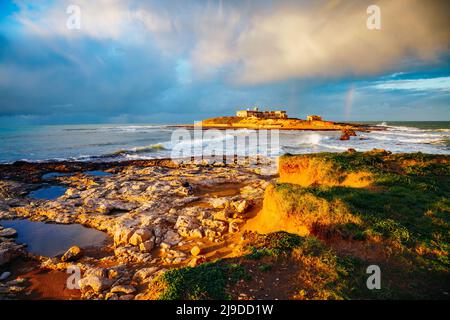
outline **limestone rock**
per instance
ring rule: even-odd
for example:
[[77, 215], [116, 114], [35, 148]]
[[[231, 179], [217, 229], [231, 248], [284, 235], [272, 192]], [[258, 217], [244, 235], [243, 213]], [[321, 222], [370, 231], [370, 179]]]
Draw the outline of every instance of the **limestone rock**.
[[139, 248], [141, 252], [150, 252], [153, 248], [154, 246], [154, 242], [150, 240], [146, 240], [148, 241], [142, 242], [139, 246]]
[[17, 235], [17, 231], [15, 229], [11, 228], [5, 228], [1, 230], [0, 231], [0, 237], [10, 238], [18, 236]]
[[110, 291], [112, 293], [117, 293], [130, 294], [136, 292], [136, 290], [133, 286], [129, 285], [117, 285], [113, 287], [112, 287]]
[[155, 273], [161, 269], [158, 267], [149, 267], [147, 268], [143, 268], [139, 270], [134, 274], [133, 279], [133, 280], [141, 283], [147, 281], [145, 280], [150, 280]]
[[178, 234], [171, 230], [168, 230], [165, 235], [164, 240], [164, 242], [170, 244], [170, 245], [174, 245], [178, 244], [181, 240], [180, 236]]
[[71, 261], [75, 261], [79, 259], [83, 254], [83, 250], [77, 246], [73, 246], [67, 250], [61, 258], [61, 261], [66, 262]]
[[125, 227], [123, 227], [118, 229], [117, 229], [114, 234], [114, 241], [115, 245], [126, 244], [128, 244], [128, 242], [130, 238], [133, 233], [133, 230], [129, 228]]
[[208, 202], [215, 208], [225, 208], [229, 206], [229, 201], [225, 198], [213, 198]]
[[193, 267], [194, 267], [202, 263], [206, 262], [206, 257], [204, 256], [196, 256], [198, 257], [194, 257], [189, 261], [188, 266]]
[[25, 254], [25, 252], [22, 245], [17, 244], [13, 242], [7, 241], [2, 241], [4, 242], [0, 242], [0, 266], [4, 264], [8, 263], [17, 257], [21, 255]]
[[130, 244], [133, 245], [137, 246], [146, 241], [149, 240], [152, 235], [152, 233], [147, 229], [137, 229], [130, 238], [129, 241]]
[[95, 292], [100, 292], [106, 289], [110, 286], [110, 281], [107, 279], [93, 275], [89, 275], [89, 276], [83, 278], [78, 281], [78, 284], [82, 292], [88, 291], [92, 289]]
[[236, 201], [232, 202], [232, 206], [236, 212], [240, 214], [245, 213], [250, 206], [249, 202], [247, 200], [244, 200], [240, 201]]

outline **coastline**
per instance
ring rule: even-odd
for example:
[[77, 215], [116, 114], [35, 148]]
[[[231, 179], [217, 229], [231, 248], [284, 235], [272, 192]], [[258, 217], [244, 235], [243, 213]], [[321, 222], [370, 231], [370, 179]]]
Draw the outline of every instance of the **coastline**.
[[379, 131], [386, 130], [386, 127], [380, 126], [361, 124], [335, 123], [335, 125], [325, 126], [304, 125], [294, 126], [279, 125], [257, 124], [245, 123], [247, 124], [229, 124], [207, 123], [201, 123], [197, 125], [185, 124], [173, 125], [169, 125], [166, 127], [173, 128], [185, 128], [192, 129], [199, 128], [203, 130], [212, 129], [218, 129], [222, 130], [229, 129], [242, 129], [265, 130], [280, 130], [305, 131], [335, 131], [352, 130], [364, 132]]
[[[285, 172], [300, 173], [289, 156], [284, 156], [279, 171], [269, 175], [261, 175], [261, 167], [270, 163], [250, 166], [241, 163], [225, 165], [221, 163], [180, 163], [169, 159], [137, 160], [114, 162], [58, 162], [36, 163], [17, 162], [9, 165], [0, 165], [0, 174], [2, 198], [0, 219], [24, 219], [49, 223], [85, 226], [107, 233], [109, 240], [106, 245], [91, 252], [83, 247], [84, 255], [75, 260], [83, 275], [81, 291], [61, 293], [61, 297], [76, 297], [84, 299], [154, 299], [159, 297], [160, 292], [155, 292], [155, 281], [162, 281], [166, 272], [174, 272], [187, 267], [206, 266], [215, 261], [239, 261], [249, 253], [248, 248], [256, 246], [266, 238], [254, 231], [276, 235], [275, 231], [284, 230], [306, 237], [311, 236], [311, 231], [304, 233], [303, 221], [298, 229], [291, 224], [291, 219], [283, 220], [283, 208], [288, 202], [282, 198], [272, 214], [268, 207], [280, 200], [273, 188], [279, 183], [295, 183], [304, 176], [289, 178]], [[353, 152], [330, 154], [331, 160], [335, 157], [363, 157], [367, 163], [385, 163], [391, 166], [398, 158], [408, 166], [421, 166], [420, 161], [431, 162], [427, 166], [433, 167], [435, 162], [448, 166], [449, 155], [404, 154], [391, 155], [385, 151], [375, 151], [363, 154]], [[8, 245], [11, 258], [19, 257], [43, 272], [65, 272], [73, 263], [61, 261], [61, 256], [48, 257], [31, 254], [18, 243], [2, 241]], [[370, 248], [370, 241], [357, 242], [346, 240], [340, 231], [328, 238], [312, 232], [339, 253], [342, 247], [367, 245], [364, 256], [378, 254]], [[58, 185], [67, 188], [62, 196], [51, 200], [30, 199], [27, 195], [43, 186]], [[17, 279], [1, 288], [10, 297], [26, 297], [27, 286], [19, 285], [16, 280], [23, 278], [16, 274]], [[367, 184], [367, 175], [358, 175], [346, 179], [348, 186], [372, 190]], [[341, 177], [334, 177], [333, 170], [327, 173], [328, 165], [319, 170], [323, 173], [312, 185], [322, 185], [327, 181], [343, 181]], [[258, 284], [251, 282], [245, 284], [246, 289], [234, 289], [229, 292], [234, 299], [242, 298], [242, 291], [248, 292]], [[274, 290], [273, 294], [252, 297], [266, 298], [293, 297], [282, 295], [280, 291]], [[87, 173], [93, 170], [100, 170], [110, 174], [106, 176], [93, 176]], [[70, 175], [54, 176], [43, 180], [43, 175], [56, 172]], [[302, 155], [300, 159], [313, 159], [321, 154]], [[246, 260], [245, 264], [256, 264], [253, 268], [261, 266], [261, 262]], [[106, 252], [100, 259], [94, 253], [100, 249]], [[39, 282], [32, 273], [28, 276], [32, 283]], [[7, 291], [15, 286], [23, 287], [17, 292]], [[271, 262], [277, 271], [279, 262]], [[443, 177], [448, 177], [448, 170], [442, 172]], [[290, 167], [286, 172], [286, 158]], [[264, 280], [265, 274], [262, 270], [260, 275]], [[375, 249], [384, 251], [383, 246]], [[276, 220], [283, 224], [276, 226]], [[307, 169], [303, 175], [309, 176]]]

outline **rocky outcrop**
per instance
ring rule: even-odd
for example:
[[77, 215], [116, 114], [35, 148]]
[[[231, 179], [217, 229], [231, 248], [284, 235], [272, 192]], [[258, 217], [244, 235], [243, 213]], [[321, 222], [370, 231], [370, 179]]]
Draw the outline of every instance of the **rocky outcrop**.
[[346, 123], [340, 123], [329, 121], [323, 121], [319, 120], [313, 121], [308, 121], [296, 118], [271, 118], [269, 119], [249, 117], [224, 116], [226, 117], [220, 117], [203, 120], [195, 125], [196, 126], [219, 128], [237, 128], [260, 129], [298, 130], [347, 130], [345, 129], [353, 130], [379, 130], [382, 128], [371, 127], [367, 125], [352, 124]]
[[[79, 284], [83, 299], [123, 299], [138, 298], [142, 289], [134, 284], [148, 282], [157, 274], [168, 268], [190, 265], [197, 265], [206, 261], [206, 257], [202, 255], [204, 243], [223, 243], [234, 233], [239, 231], [255, 203], [261, 202], [267, 182], [267, 176], [260, 176], [259, 171], [245, 165], [237, 164], [226, 165], [206, 162], [201, 163], [179, 164], [168, 166], [137, 166], [136, 163], [148, 164], [144, 162], [122, 163], [116, 166], [107, 164], [113, 175], [94, 177], [83, 174], [84, 164], [63, 163], [58, 169], [68, 174], [52, 177], [52, 182], [67, 186], [66, 194], [54, 200], [37, 200], [26, 198], [27, 190], [38, 188], [36, 184], [6, 180], [2, 181], [4, 190], [8, 190], [8, 200], [0, 210], [0, 218], [24, 218], [36, 221], [70, 224], [77, 223], [106, 232], [111, 236], [111, 243], [107, 244], [110, 255], [99, 259], [90, 257], [89, 251], [76, 247], [71, 248], [60, 258], [35, 257], [42, 260], [41, 268], [64, 271], [75, 262], [83, 274]], [[5, 263], [11, 260], [15, 252], [24, 248], [9, 240], [0, 243], [0, 257]], [[37, 177], [42, 175], [37, 164], [18, 163], [10, 168], [24, 168]], [[3, 236], [13, 237], [15, 231], [6, 229], [0, 231]], [[42, 164], [43, 171], [48, 172], [50, 168], [56, 168], [51, 164]], [[5, 167], [0, 166], [0, 177], [8, 175]], [[20, 176], [15, 176], [16, 180], [27, 181]], [[199, 249], [191, 252], [193, 246]], [[129, 286], [133, 286], [137, 291], [131, 290]], [[101, 266], [103, 271], [96, 270]], [[71, 173], [74, 167], [77, 171]]]
[[25, 255], [26, 251], [25, 250], [25, 246], [21, 244], [17, 244], [14, 240], [14, 237], [17, 236], [17, 230], [10, 228], [4, 228], [0, 225], [0, 266], [10, 262], [16, 258]]
[[360, 169], [355, 166], [348, 169], [339, 167], [341, 164], [329, 159], [325, 156], [321, 155], [286, 155], [279, 158], [279, 183], [290, 183], [305, 186], [312, 186], [316, 185], [329, 186], [341, 186], [362, 188], [370, 186], [373, 180], [372, 173], [365, 168]]
[[356, 136], [356, 132], [352, 129], [345, 129], [341, 131], [343, 132], [342, 133], [339, 139], [340, 140], [350, 140], [351, 135], [352, 136]]

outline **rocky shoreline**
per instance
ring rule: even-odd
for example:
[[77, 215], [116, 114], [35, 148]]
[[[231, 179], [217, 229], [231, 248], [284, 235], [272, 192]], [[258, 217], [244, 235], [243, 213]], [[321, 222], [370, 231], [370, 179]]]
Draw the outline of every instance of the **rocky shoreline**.
[[[0, 299], [105, 299], [109, 300], [188, 299], [448, 299], [449, 249], [448, 229], [450, 160], [448, 155], [413, 153], [395, 154], [378, 148], [365, 153], [350, 149], [343, 153], [287, 154], [278, 159], [276, 172], [271, 159], [239, 159], [235, 162], [149, 160], [121, 162], [79, 162], [17, 163], [0, 166], [0, 268]], [[77, 240], [58, 254], [39, 254], [32, 250], [34, 234], [25, 245], [20, 242], [22, 231], [19, 222], [50, 227], [64, 227], [101, 234], [101, 241], [82, 246], [78, 234], [71, 234]], [[378, 265], [382, 271], [383, 290], [367, 290], [367, 266]], [[59, 188], [45, 198], [40, 190]], [[43, 239], [49, 246], [58, 245], [61, 241]]]
[[[81, 270], [82, 278], [79, 282], [82, 299], [144, 299], [150, 282], [154, 277], [173, 267], [192, 266], [216, 258], [234, 255], [240, 249], [231, 238], [235, 237], [246, 220], [261, 203], [265, 187], [274, 176], [260, 175], [261, 168], [238, 164], [209, 163], [205, 161], [198, 163], [177, 163], [164, 159], [162, 160], [132, 161], [113, 163], [77, 162], [59, 162], [37, 163], [17, 162], [13, 164], [0, 166], [0, 219], [24, 219], [49, 223], [70, 224], [79, 224], [105, 232], [111, 239], [107, 245], [110, 254], [99, 259], [79, 252], [77, 248], [70, 248], [77, 253], [72, 256], [70, 250], [64, 257], [52, 257], [36, 256], [26, 252], [25, 245], [14, 242], [15, 230], [6, 228], [0, 230], [0, 270], [4, 269], [14, 258], [26, 256], [39, 262], [39, 268], [64, 272], [74, 264]], [[28, 197], [30, 191], [39, 188], [42, 184], [63, 186], [67, 188], [64, 195], [52, 200], [37, 200]], [[14, 298], [17, 292], [26, 290], [17, 288], [17, 279], [5, 283], [8, 274], [4, 273], [5, 280], [0, 283], [0, 298]], [[92, 176], [84, 172], [90, 170], [102, 170], [112, 174], [107, 176]], [[44, 174], [59, 172], [44, 180]]]

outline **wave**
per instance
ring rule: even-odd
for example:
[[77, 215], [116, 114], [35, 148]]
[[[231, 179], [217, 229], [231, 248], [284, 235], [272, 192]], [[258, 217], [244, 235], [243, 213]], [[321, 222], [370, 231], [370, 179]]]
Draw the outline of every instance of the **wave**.
[[132, 132], [145, 130], [152, 129], [150, 130], [157, 129], [164, 129], [168, 128], [168, 125], [130, 125], [128, 126], [117, 126], [99, 127], [91, 128], [87, 127], [81, 128], [65, 128], [61, 130], [66, 131], [93, 131], [97, 132], [118, 131], [125, 131]]
[[415, 137], [441, 137], [445, 136], [443, 134], [433, 133], [428, 133], [424, 132], [420, 133], [416, 131], [404, 132], [406, 131], [395, 131], [391, 130], [393, 131], [377, 131], [376, 134], [381, 135], [396, 136]]
[[139, 154], [157, 151], [164, 150], [168, 150], [160, 143], [151, 145], [148, 146], [138, 147], [127, 149], [121, 149], [109, 154], [109, 155], [116, 156], [122, 155]]
[[310, 134], [302, 137], [298, 140], [300, 144], [317, 145], [319, 145], [323, 139], [324, 140], [328, 138], [328, 137], [320, 135], [321, 134]]
[[388, 136], [369, 135], [365, 135], [360, 137], [384, 141], [389, 142], [389, 141], [396, 142], [406, 143], [419, 144], [423, 144], [438, 143], [442, 142], [445, 138], [443, 137], [440, 139], [435, 139], [423, 137], [422, 140], [420, 137], [416, 138], [403, 138], [399, 136]]

